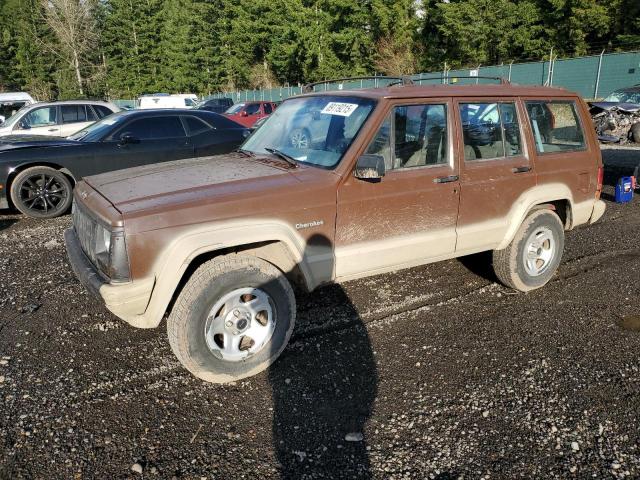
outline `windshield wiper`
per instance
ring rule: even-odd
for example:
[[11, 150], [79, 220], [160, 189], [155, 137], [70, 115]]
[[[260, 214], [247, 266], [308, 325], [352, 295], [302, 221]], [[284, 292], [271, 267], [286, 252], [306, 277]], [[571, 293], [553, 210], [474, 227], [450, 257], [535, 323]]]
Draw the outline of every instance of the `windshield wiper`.
[[270, 147], [264, 147], [264, 150], [275, 155], [284, 160], [291, 165], [295, 167], [299, 166], [298, 165], [297, 160], [289, 155], [277, 149]]
[[239, 148], [234, 151], [237, 153], [239, 153], [244, 155], [248, 157], [254, 157], [255, 155], [253, 152]]

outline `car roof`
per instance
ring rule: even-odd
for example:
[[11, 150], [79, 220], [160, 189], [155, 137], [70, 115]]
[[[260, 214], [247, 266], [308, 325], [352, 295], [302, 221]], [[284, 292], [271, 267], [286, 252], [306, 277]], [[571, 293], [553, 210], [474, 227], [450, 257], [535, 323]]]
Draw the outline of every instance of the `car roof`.
[[0, 94], [0, 101], [28, 101], [33, 102], [33, 98], [29, 94], [25, 92], [5, 92]]
[[535, 86], [528, 86], [513, 84], [474, 84], [470, 85], [454, 84], [436, 84], [432, 85], [398, 85], [376, 88], [315, 92], [311, 92], [302, 96], [332, 95], [339, 96], [353, 96], [377, 99], [385, 98], [389, 99], [453, 97], [483, 97], [506, 96], [538, 96], [561, 97], [575, 96], [575, 94], [563, 88]]
[[623, 92], [627, 93], [631, 92], [635, 93], [636, 92], [640, 92], [640, 85], [636, 85], [634, 86], [622, 88], [615, 90], [617, 92]]
[[71, 100], [48, 102], [37, 102], [30, 106], [37, 107], [47, 106], [64, 105], [69, 105], [86, 104], [95, 105], [114, 106], [110, 102], [94, 100], [87, 100], [80, 99], [76, 100]]

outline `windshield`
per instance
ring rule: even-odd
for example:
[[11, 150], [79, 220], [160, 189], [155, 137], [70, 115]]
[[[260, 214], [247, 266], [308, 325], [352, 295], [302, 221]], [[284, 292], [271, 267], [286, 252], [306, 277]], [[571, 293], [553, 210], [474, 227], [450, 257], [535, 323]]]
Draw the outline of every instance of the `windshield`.
[[[32, 106], [30, 104], [26, 104], [23, 106], [9, 117], [5, 121], [2, 125], [2, 127], [7, 127], [13, 125], [20, 117], [21, 119], [22, 114]], [[1, 113], [0, 113], [0, 114], [5, 115]]]
[[232, 114], [234, 114], [240, 111], [245, 105], [245, 103], [238, 103], [227, 109], [225, 113]]
[[626, 91], [615, 91], [608, 96], [603, 100], [606, 102], [635, 103], [640, 103], [640, 92]]
[[117, 123], [122, 115], [122, 113], [114, 113], [88, 126], [72, 135], [66, 138], [84, 142], [96, 142], [100, 141], [113, 129], [113, 125]]
[[327, 168], [336, 166], [357, 135], [362, 126], [375, 106], [375, 100], [358, 97], [336, 96], [319, 96], [298, 98], [285, 101], [242, 146], [243, 150], [259, 154], [266, 154], [271, 149], [275, 149], [300, 162]]
[[4, 116], [7, 120], [11, 118], [20, 110], [26, 105], [27, 101], [16, 101], [14, 102], [0, 102], [0, 116]]

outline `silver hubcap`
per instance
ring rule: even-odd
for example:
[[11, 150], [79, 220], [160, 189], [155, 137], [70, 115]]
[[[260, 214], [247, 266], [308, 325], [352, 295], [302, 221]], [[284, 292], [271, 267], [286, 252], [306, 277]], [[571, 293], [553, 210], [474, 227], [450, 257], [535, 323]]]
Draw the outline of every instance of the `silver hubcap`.
[[539, 227], [530, 235], [525, 244], [525, 249], [523, 255], [525, 269], [528, 275], [533, 276], [538, 276], [544, 273], [549, 267], [555, 256], [556, 243], [554, 239], [553, 233], [548, 227]]
[[270, 297], [261, 290], [253, 288], [241, 288], [228, 293], [217, 302], [210, 311], [205, 324], [205, 337], [208, 348], [217, 357], [224, 360], [235, 362], [243, 360], [259, 352], [269, 342], [275, 327], [274, 309]]
[[303, 149], [308, 147], [308, 140], [307, 136], [304, 132], [299, 130], [294, 132], [290, 137], [291, 145], [295, 148]]

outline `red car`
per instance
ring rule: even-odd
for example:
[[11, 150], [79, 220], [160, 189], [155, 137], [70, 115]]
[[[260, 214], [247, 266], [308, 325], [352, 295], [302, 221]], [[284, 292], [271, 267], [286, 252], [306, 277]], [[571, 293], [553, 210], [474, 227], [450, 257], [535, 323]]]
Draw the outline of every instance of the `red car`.
[[269, 115], [276, 109], [276, 104], [272, 102], [260, 101], [251, 101], [238, 103], [229, 108], [224, 114], [230, 118], [246, 127], [251, 127], [256, 121]]

